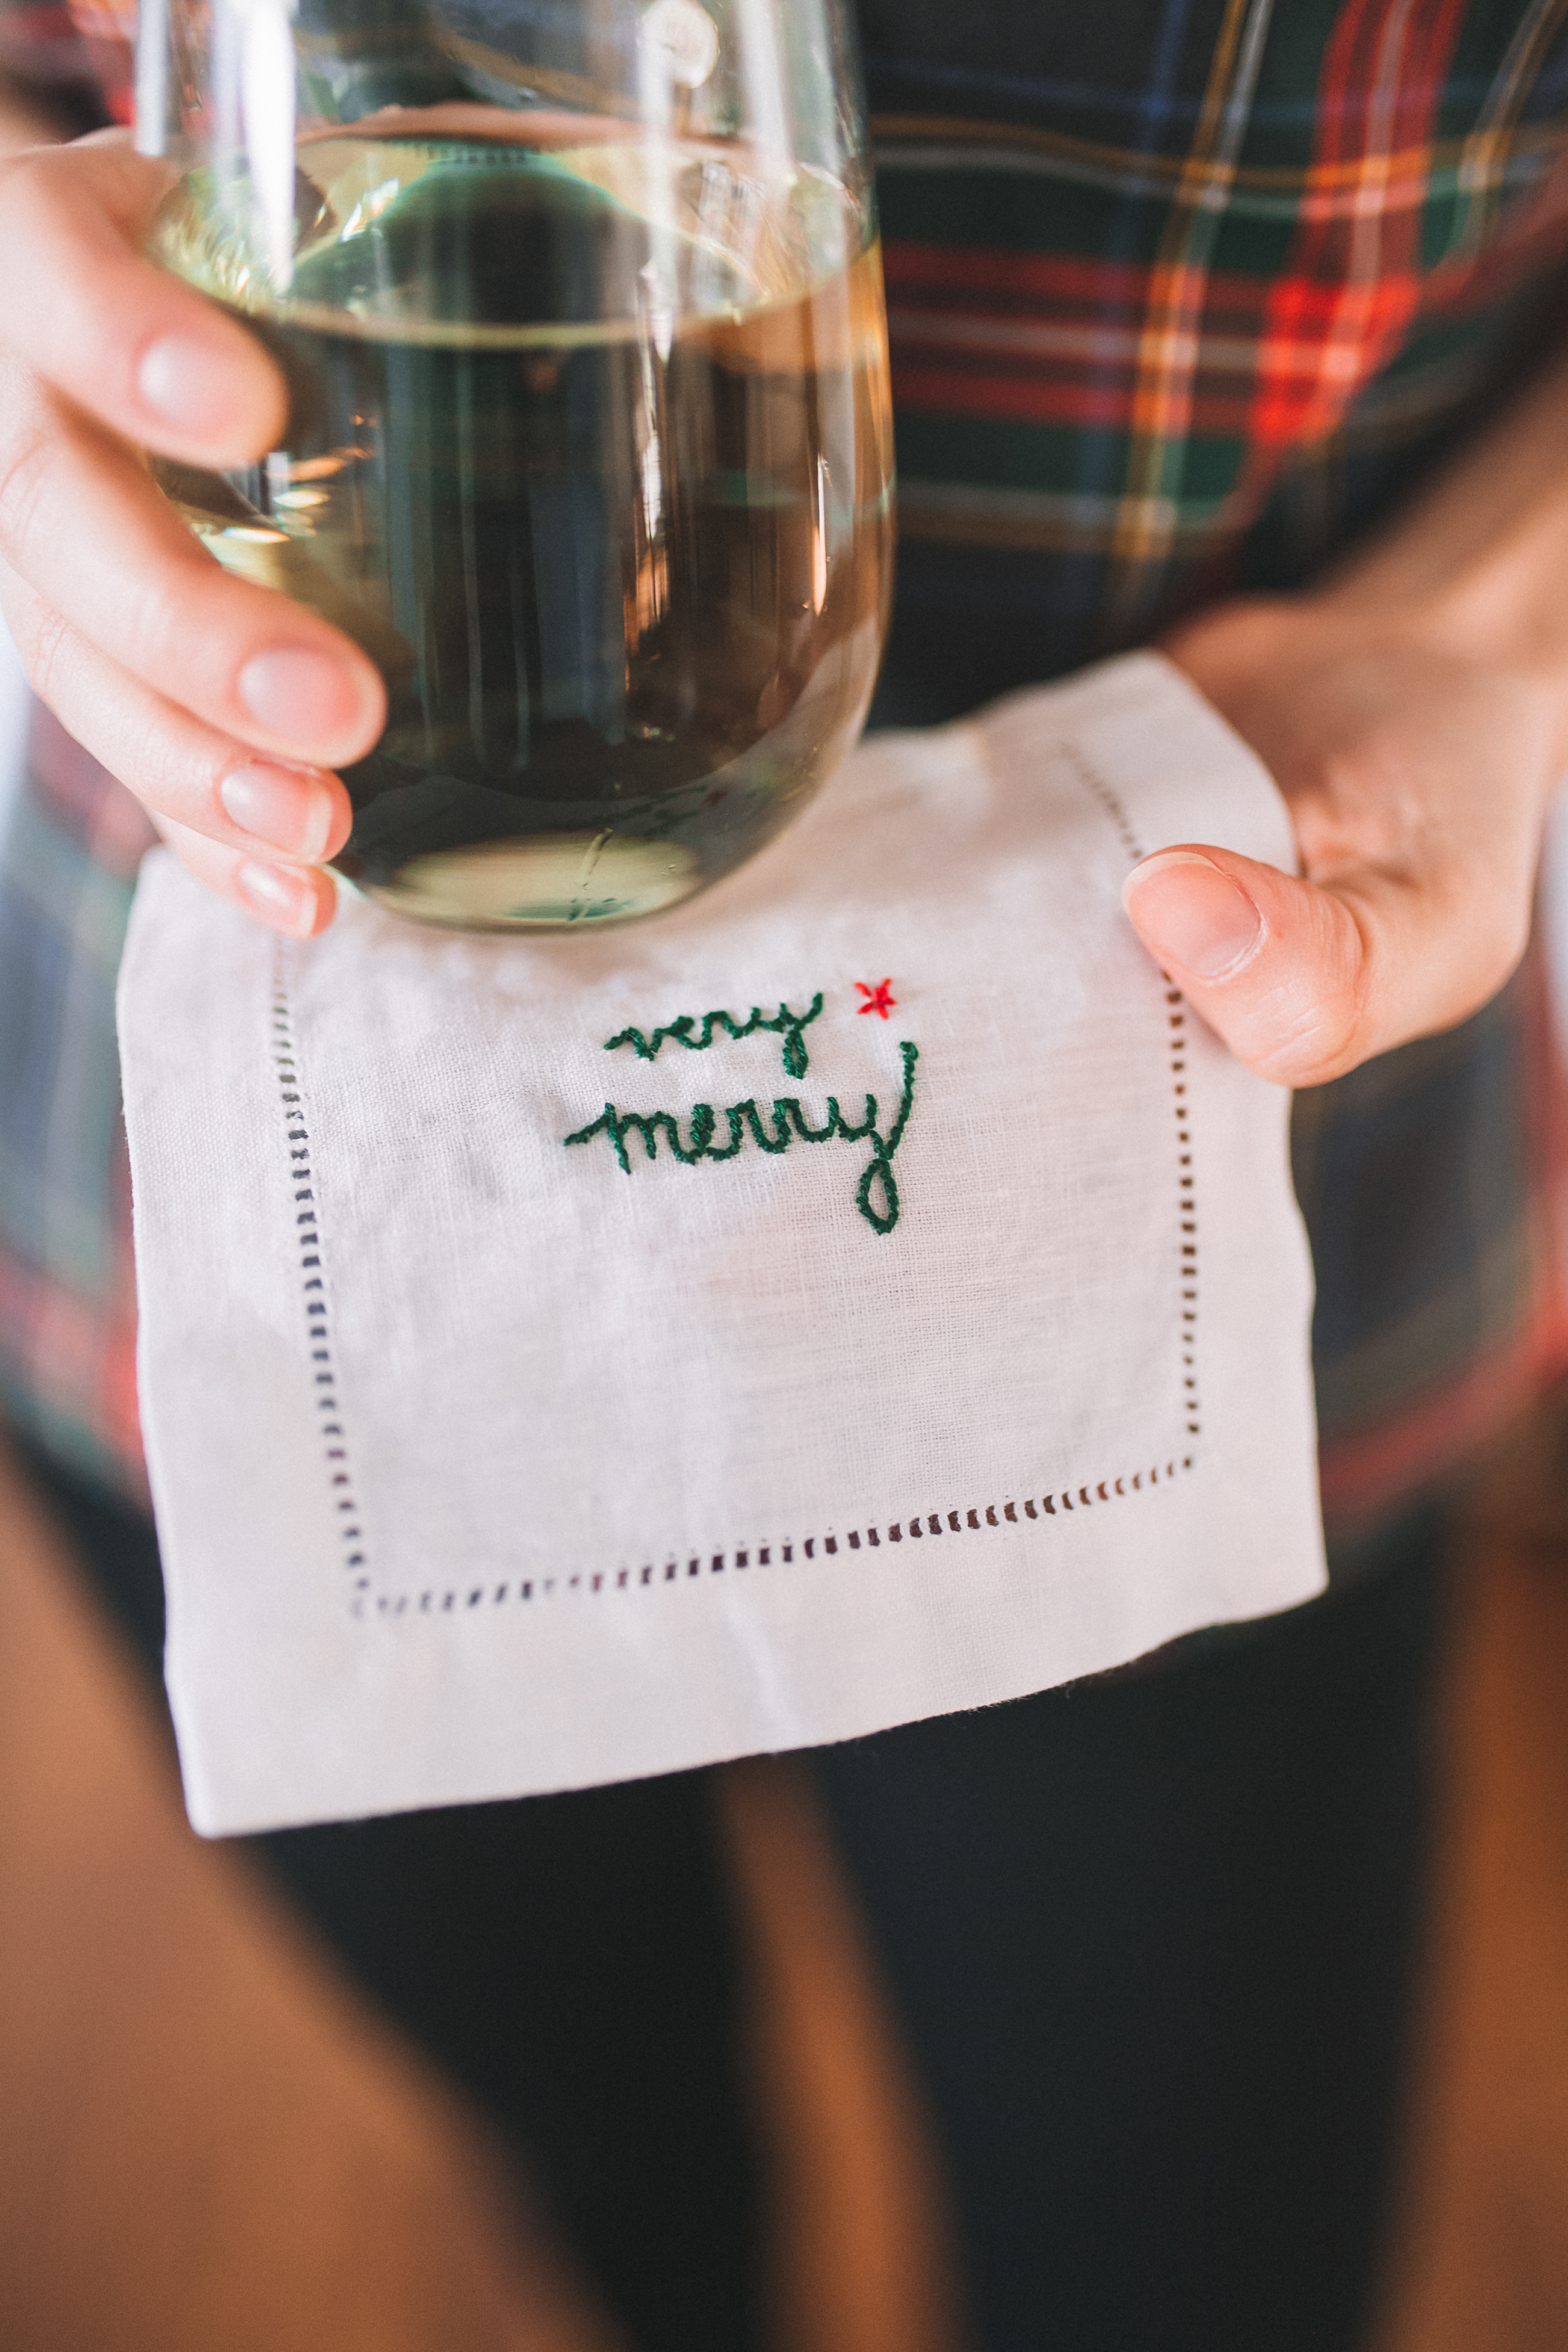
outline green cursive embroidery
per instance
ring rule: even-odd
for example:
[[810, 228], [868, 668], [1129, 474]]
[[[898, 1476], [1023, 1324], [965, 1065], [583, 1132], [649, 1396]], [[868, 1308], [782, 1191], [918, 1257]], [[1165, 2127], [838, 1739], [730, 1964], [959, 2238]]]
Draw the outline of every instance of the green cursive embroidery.
[[[685, 1142], [675, 1114], [623, 1112], [608, 1101], [597, 1119], [563, 1139], [566, 1146], [586, 1144], [597, 1134], [607, 1135], [623, 1172], [632, 1173], [626, 1137], [634, 1132], [640, 1136], [647, 1159], [655, 1160], [660, 1133], [676, 1159], [686, 1165], [732, 1159], [742, 1150], [747, 1133], [763, 1152], [782, 1154], [794, 1142], [824, 1143], [835, 1138], [870, 1143], [871, 1156], [858, 1182], [855, 1205], [878, 1234], [889, 1234], [898, 1223], [901, 1206], [891, 1164], [912, 1112], [918, 1047], [907, 1040], [900, 1045], [904, 1079], [899, 1110], [885, 1138], [879, 1130], [878, 1097], [867, 1094], [864, 1121], [847, 1120], [836, 1096], [827, 1097], [826, 1125], [811, 1127], [796, 1097], [774, 1098], [769, 1118], [751, 1097], [718, 1112], [706, 1102], [692, 1107]], [[726, 1141], [715, 1143], [720, 1118], [726, 1123]], [[777, 1028], [782, 1024], [753, 1018], [752, 1027]], [[674, 1024], [669, 1030], [654, 1033], [657, 1038], [679, 1032]], [[820, 995], [801, 1025], [820, 1009]]]
[[796, 1015], [782, 1002], [775, 1015], [765, 1015], [755, 1006], [745, 1023], [738, 1023], [727, 1011], [712, 1010], [701, 1016], [700, 1034], [694, 1034], [698, 1016], [683, 1015], [647, 1034], [635, 1027], [625, 1028], [605, 1043], [606, 1052], [629, 1043], [639, 1058], [654, 1061], [666, 1040], [673, 1039], [691, 1051], [705, 1051], [713, 1044], [715, 1028], [721, 1028], [731, 1039], [740, 1039], [759, 1031], [771, 1031], [784, 1034], [783, 1065], [785, 1074], [797, 1078], [805, 1076], [810, 1064], [802, 1032], [823, 1011], [823, 994], [818, 991], [806, 1012]]

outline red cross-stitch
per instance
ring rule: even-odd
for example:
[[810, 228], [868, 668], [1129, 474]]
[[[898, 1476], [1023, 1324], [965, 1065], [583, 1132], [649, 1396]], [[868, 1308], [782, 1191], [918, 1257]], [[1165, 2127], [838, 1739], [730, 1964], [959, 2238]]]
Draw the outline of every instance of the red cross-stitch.
[[857, 1010], [863, 1014], [876, 1013], [885, 1020], [899, 1001], [892, 996], [890, 978], [886, 978], [873, 988], [868, 983], [858, 982], [854, 984], [866, 1000]]

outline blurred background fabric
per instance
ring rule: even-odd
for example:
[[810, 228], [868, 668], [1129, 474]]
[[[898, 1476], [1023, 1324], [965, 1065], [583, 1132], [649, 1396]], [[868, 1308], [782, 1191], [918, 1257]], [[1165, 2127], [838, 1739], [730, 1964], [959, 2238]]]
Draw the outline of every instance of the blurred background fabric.
[[28, 692], [16, 650], [4, 625], [0, 623], [0, 826], [4, 825], [8, 806], [17, 786], [21, 770]]

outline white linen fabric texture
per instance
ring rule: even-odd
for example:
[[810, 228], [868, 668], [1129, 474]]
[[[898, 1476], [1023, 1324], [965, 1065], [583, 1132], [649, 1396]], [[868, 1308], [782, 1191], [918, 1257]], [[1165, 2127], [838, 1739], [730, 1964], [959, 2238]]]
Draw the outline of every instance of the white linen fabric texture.
[[281, 946], [155, 855], [143, 872], [124, 961], [120, 1017], [133, 1180], [144, 1428], [169, 1592], [168, 1678], [192, 1822], [215, 1834], [578, 1787], [826, 1742], [1026, 1694], [1126, 1662], [1191, 1629], [1300, 1603], [1323, 1582], [1309, 1357], [1310, 1264], [1288, 1173], [1287, 1098], [1231, 1059], [1135, 941], [1118, 891], [1142, 850], [1196, 838], [1290, 864], [1290, 828], [1268, 774], [1172, 667], [1143, 654], [1007, 700], [967, 724], [872, 738], [777, 844], [704, 897], [656, 920], [584, 935], [475, 936], [418, 929], [354, 899], [317, 942]]

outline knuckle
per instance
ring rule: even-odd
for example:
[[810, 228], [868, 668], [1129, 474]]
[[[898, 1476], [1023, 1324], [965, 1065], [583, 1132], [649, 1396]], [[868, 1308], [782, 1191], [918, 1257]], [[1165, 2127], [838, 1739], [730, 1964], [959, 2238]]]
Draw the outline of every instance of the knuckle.
[[14, 562], [25, 552], [48, 478], [52, 452], [50, 436], [38, 419], [20, 419], [7, 445], [0, 449], [0, 549]]
[[225, 647], [224, 609], [205, 581], [195, 584], [195, 594], [207, 591], [205, 607], [194, 605], [193, 583], [182, 571], [159, 564], [139, 579], [134, 609], [126, 615], [126, 631], [119, 655], [132, 674], [157, 683], [181, 706], [195, 702], [211, 677], [213, 654], [221, 656]]
[[58, 611], [39, 598], [33, 598], [13, 622], [14, 633], [28, 682], [43, 700], [53, 708], [59, 688], [58, 669], [74, 635], [69, 625]]
[[[20, 150], [0, 163], [0, 242], [11, 257], [36, 256], [41, 247], [54, 244], [62, 219], [62, 198], [71, 203], [68, 186], [60, 171], [60, 161], [67, 151], [46, 144]], [[7, 306], [10, 327], [19, 330], [25, 322], [14, 306]]]
[[171, 791], [171, 747], [167, 740], [167, 731], [152, 713], [143, 710], [132, 716], [121, 734], [121, 753], [117, 765], [121, 781], [143, 802], [164, 811], [178, 794]]
[[1355, 1067], [1373, 1049], [1363, 1014], [1357, 1008], [1339, 1003], [1314, 1005], [1290, 1034], [1276, 1040], [1252, 1062], [1258, 1074], [1280, 1086], [1304, 1089], [1324, 1084]]
[[1279, 1085], [1294, 1088], [1317, 1087], [1346, 1073], [1376, 1050], [1379, 960], [1374, 942], [1346, 907], [1318, 898], [1305, 902], [1312, 918], [1295, 939], [1276, 942], [1282, 953], [1261, 960], [1258, 991], [1248, 1008], [1248, 1035], [1240, 1055], [1258, 1074]]
[[48, 141], [16, 149], [0, 163], [0, 220], [36, 223], [57, 215], [63, 200], [62, 191], [79, 189], [83, 177], [79, 145]]
[[196, 837], [222, 839], [231, 831], [221, 806], [217, 789], [226, 766], [233, 764], [233, 749], [212, 741], [205, 731], [162, 703], [135, 696], [129, 698], [119, 774], [152, 814], [181, 825]]
[[45, 151], [37, 148], [24, 148], [0, 160], [0, 229], [9, 231], [19, 226], [37, 199], [40, 159]]

